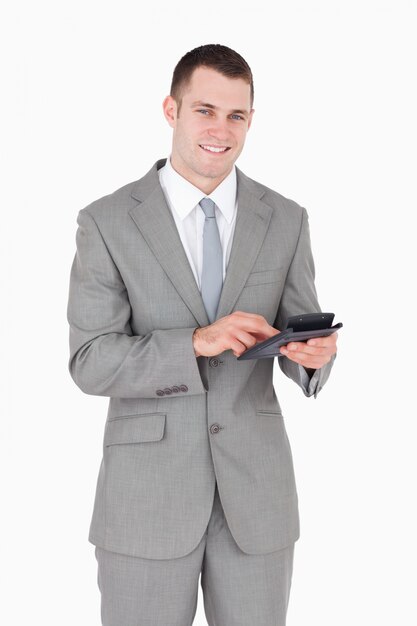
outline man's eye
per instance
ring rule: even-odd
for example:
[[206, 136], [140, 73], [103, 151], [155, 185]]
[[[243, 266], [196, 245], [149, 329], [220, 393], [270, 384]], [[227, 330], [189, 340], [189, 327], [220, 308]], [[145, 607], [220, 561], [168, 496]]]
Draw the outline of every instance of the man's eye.
[[[238, 114], [232, 114], [232, 117], [238, 118], [239, 120], [243, 120], [244, 118]], [[209, 113], [211, 112], [205, 109], [200, 109], [196, 111], [198, 112], [205, 113]]]

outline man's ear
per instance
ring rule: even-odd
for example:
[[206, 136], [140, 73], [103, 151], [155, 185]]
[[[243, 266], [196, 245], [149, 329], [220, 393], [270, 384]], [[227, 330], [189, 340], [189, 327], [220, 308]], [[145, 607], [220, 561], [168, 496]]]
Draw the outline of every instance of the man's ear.
[[249, 115], [248, 122], [248, 131], [250, 127], [252, 122], [252, 118], [255, 111], [256, 110], [252, 108]]
[[177, 112], [177, 105], [175, 99], [170, 95], [165, 97], [162, 104], [163, 112], [165, 117], [171, 127], [174, 128], [176, 124]]

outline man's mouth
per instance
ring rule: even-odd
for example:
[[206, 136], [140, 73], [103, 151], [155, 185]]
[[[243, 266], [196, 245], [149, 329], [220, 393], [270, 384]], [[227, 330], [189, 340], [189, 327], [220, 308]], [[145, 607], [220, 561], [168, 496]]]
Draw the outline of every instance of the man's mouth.
[[218, 154], [223, 153], [229, 150], [231, 148], [228, 146], [218, 146], [206, 144], [199, 144], [200, 147], [206, 151], [213, 153], [217, 153]]

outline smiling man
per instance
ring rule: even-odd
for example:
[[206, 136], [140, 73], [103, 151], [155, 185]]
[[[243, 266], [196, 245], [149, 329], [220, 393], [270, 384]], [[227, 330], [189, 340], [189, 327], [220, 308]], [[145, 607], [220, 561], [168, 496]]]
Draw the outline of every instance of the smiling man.
[[[299, 535], [298, 501], [291, 451], [280, 406], [272, 381], [274, 358], [239, 361], [235, 358], [258, 342], [279, 333], [289, 315], [320, 311], [315, 286], [307, 213], [304, 208], [244, 174], [236, 165], [253, 118], [254, 89], [251, 70], [241, 55], [224, 45], [204, 45], [187, 53], [175, 66], [170, 93], [163, 101], [163, 114], [173, 130], [171, 155], [157, 161], [143, 177], [88, 205], [78, 213], [77, 248], [71, 270], [68, 309], [70, 329], [69, 371], [76, 384], [87, 394], [110, 397], [89, 537], [97, 557], [102, 623], [107, 626], [184, 626], [194, 623], [200, 574], [207, 620], [210, 626], [281, 626], [285, 625], [293, 568], [294, 547]], [[337, 333], [311, 342], [289, 344], [277, 362], [308, 398], [319, 393], [328, 378], [336, 355]]]
[[232, 79], [209, 67], [201, 66], [196, 68], [190, 76], [188, 84], [173, 84], [172, 94], [166, 97], [163, 104], [164, 113], [173, 130], [173, 139], [171, 157], [171, 164], [175, 171], [200, 190], [209, 195], [230, 173], [244, 146], [246, 135], [251, 123], [253, 114], [251, 92], [249, 85], [241, 78]]

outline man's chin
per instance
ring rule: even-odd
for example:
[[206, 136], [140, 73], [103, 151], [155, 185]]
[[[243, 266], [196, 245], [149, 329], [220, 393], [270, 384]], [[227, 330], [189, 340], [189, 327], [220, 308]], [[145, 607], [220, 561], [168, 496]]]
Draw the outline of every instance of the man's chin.
[[196, 172], [199, 176], [214, 179], [227, 175], [231, 170], [233, 163], [229, 163], [227, 164], [207, 166], [206, 164], [198, 168], [198, 172]]

